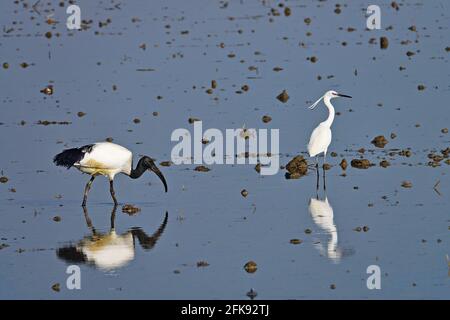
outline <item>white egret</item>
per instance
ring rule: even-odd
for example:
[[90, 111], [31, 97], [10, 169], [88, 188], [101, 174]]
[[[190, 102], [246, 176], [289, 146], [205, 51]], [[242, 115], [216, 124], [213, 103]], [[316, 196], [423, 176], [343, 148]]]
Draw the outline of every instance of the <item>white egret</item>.
[[333, 209], [328, 200], [327, 195], [322, 201], [317, 194], [316, 198], [311, 198], [309, 204], [308, 208], [311, 215], [313, 219], [315, 224], [326, 233], [329, 234], [329, 239], [326, 251], [320, 241], [315, 244], [319, 251], [322, 253], [326, 252], [328, 258], [335, 262], [339, 262], [342, 254], [340, 249], [338, 247], [338, 234], [336, 226], [334, 223], [334, 218]]
[[335, 110], [330, 100], [334, 98], [339, 97], [351, 98], [351, 96], [340, 94], [335, 91], [328, 91], [312, 105], [308, 108], [312, 110], [315, 108], [323, 98], [325, 104], [329, 111], [328, 119], [321, 123], [313, 130], [307, 147], [310, 157], [316, 157], [316, 166], [318, 169], [318, 155], [323, 153], [324, 157], [323, 163], [325, 163], [327, 151], [329, 146], [331, 142], [332, 136], [331, 126], [334, 120], [335, 114]]
[[113, 181], [116, 174], [122, 173], [133, 179], [137, 179], [147, 170], [153, 171], [160, 179], [164, 185], [166, 193], [167, 191], [167, 184], [165, 178], [149, 156], [144, 156], [139, 160], [135, 169], [132, 168], [133, 161], [132, 156], [132, 152], [122, 146], [108, 142], [100, 142], [78, 148], [67, 149], [55, 156], [53, 160], [56, 165], [65, 167], [69, 169], [73, 166], [82, 172], [91, 175], [91, 178], [86, 185], [83, 198], [82, 207], [86, 206], [87, 196], [95, 177], [99, 175], [103, 175], [109, 178], [110, 184], [110, 191], [115, 207], [118, 203], [115, 196]]

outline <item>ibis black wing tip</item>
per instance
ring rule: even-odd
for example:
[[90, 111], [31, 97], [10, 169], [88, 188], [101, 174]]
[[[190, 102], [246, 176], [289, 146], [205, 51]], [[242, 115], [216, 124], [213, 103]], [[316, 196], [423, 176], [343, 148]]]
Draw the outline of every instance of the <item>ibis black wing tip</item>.
[[58, 154], [53, 158], [53, 162], [58, 166], [67, 167], [65, 168], [69, 169], [77, 162], [78, 162], [83, 159], [84, 155], [82, 148], [74, 148], [70, 149], [67, 149]]

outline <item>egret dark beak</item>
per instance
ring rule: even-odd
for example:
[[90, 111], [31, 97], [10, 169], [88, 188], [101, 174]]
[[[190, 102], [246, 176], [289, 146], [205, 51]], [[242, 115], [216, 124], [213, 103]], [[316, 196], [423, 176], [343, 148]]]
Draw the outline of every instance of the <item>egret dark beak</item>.
[[337, 94], [339, 97], [352, 98], [351, 96], [342, 94]]
[[154, 164], [148, 169], [152, 171], [159, 177], [163, 184], [165, 188], [165, 192], [169, 191], [168, 190], [167, 184], [165, 179], [163, 175], [157, 167]]

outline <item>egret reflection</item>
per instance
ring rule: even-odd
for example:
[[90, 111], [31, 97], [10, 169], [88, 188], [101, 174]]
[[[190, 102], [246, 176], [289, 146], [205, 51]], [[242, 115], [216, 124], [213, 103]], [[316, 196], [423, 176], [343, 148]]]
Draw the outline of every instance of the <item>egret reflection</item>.
[[86, 208], [83, 208], [86, 224], [92, 233], [73, 245], [71, 244], [57, 249], [57, 257], [69, 263], [83, 263], [94, 266], [99, 269], [106, 271], [117, 269], [126, 265], [135, 258], [135, 245], [136, 239], [141, 247], [148, 252], [154, 247], [166, 228], [168, 220], [168, 214], [166, 211], [163, 221], [158, 229], [150, 236], [141, 228], [132, 228], [123, 233], [116, 232], [115, 225], [116, 206], [111, 214], [111, 226], [109, 232], [98, 232], [93, 225]]
[[338, 233], [336, 225], [334, 223], [334, 214], [333, 209], [328, 200], [325, 184], [325, 170], [323, 177], [324, 181], [323, 196], [319, 198], [319, 174], [317, 169], [317, 179], [316, 196], [310, 199], [308, 208], [315, 224], [328, 236], [326, 241], [327, 243], [325, 246], [320, 240], [314, 244], [321, 254], [326, 256], [335, 263], [339, 263], [342, 256], [342, 251], [338, 246]]

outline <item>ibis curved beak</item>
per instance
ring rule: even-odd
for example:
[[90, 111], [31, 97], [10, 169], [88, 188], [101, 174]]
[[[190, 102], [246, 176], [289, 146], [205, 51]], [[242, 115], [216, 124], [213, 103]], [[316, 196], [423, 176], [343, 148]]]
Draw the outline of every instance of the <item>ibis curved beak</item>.
[[343, 94], [337, 94], [339, 97], [352, 98], [351, 96]]
[[162, 182], [165, 188], [165, 192], [169, 191], [168, 190], [167, 184], [165, 179], [163, 175], [159, 169], [154, 164], [148, 169], [154, 172], [160, 179]]

